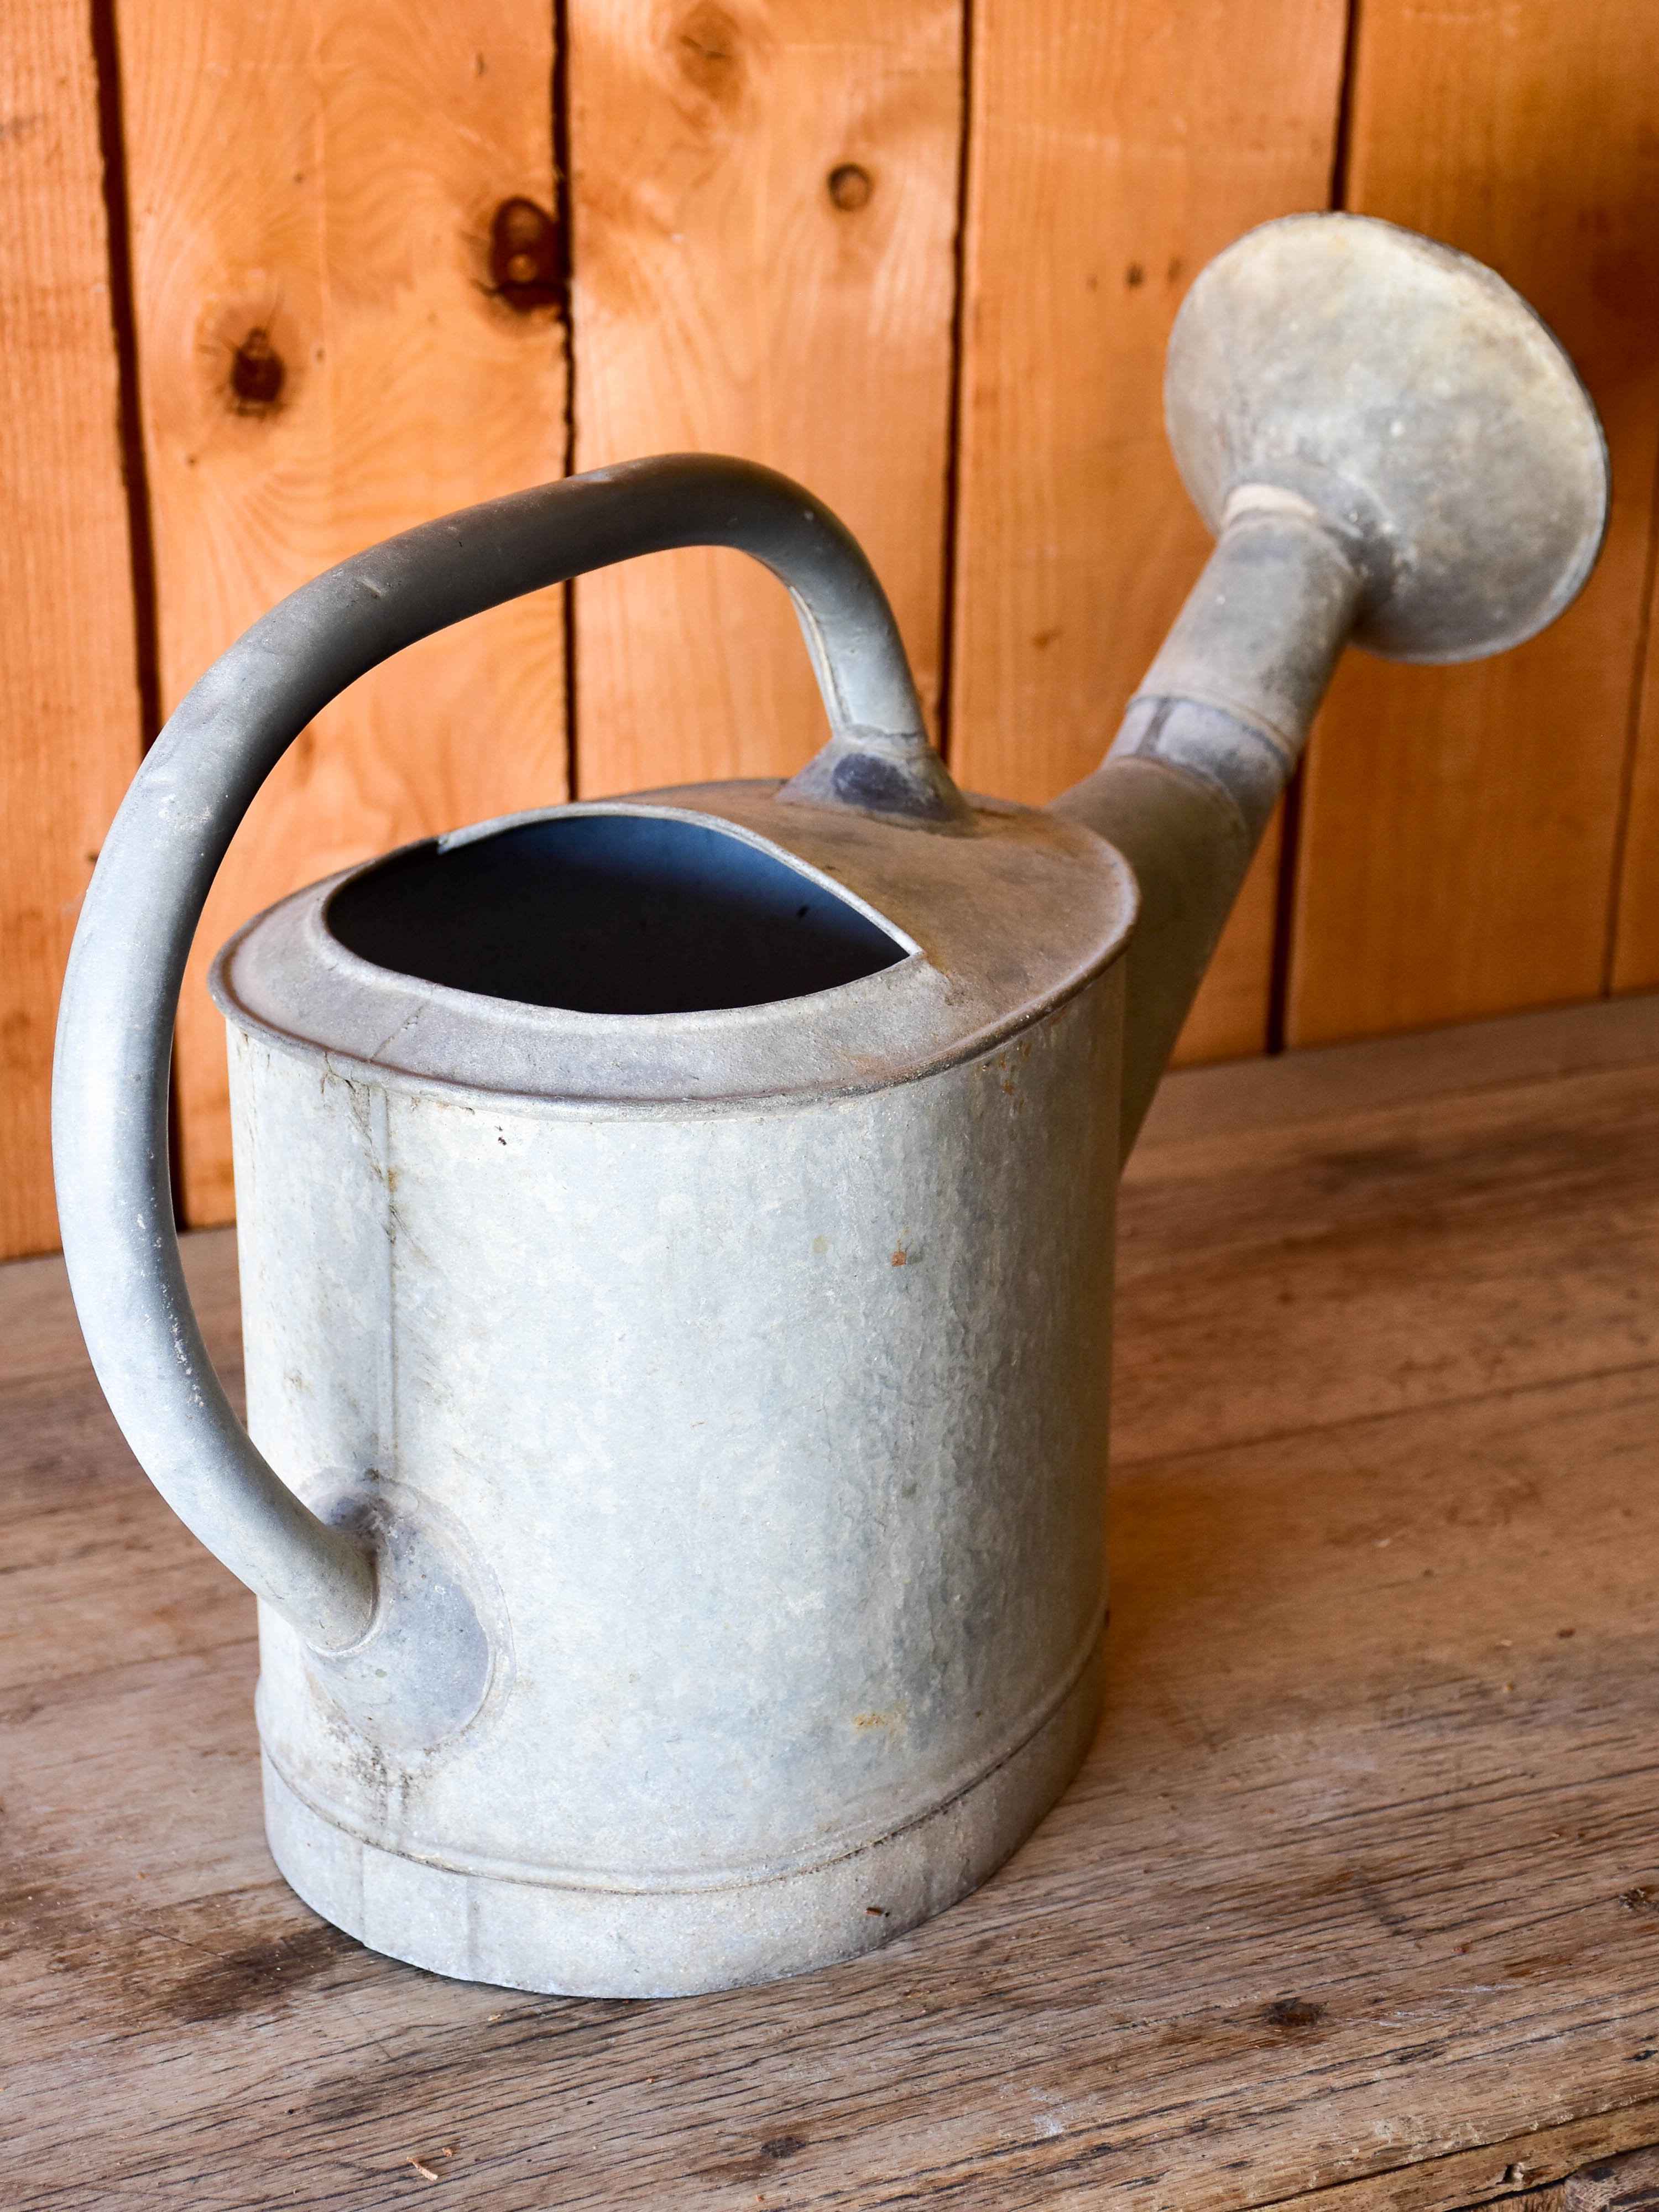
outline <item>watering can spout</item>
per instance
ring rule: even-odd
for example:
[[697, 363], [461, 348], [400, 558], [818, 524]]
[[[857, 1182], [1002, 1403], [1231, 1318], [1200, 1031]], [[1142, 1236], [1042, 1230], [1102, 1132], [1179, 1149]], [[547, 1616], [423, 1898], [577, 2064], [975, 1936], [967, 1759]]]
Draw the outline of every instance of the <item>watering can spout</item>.
[[1218, 543], [1129, 707], [1102, 766], [1054, 802], [1054, 810], [1097, 830], [1129, 860], [1140, 885], [1141, 916], [1128, 957], [1121, 1149], [1132, 1147], [1252, 859], [1295, 766], [1346, 643], [1409, 662], [1449, 663], [1498, 653], [1537, 633], [1571, 603], [1593, 568], [1605, 528], [1609, 483], [1606, 447], [1594, 409], [1564, 350], [1533, 312], [1496, 274], [1458, 252], [1375, 220], [1343, 214], [1289, 216], [1247, 234], [1204, 270], [1176, 319], [1165, 379], [1166, 421], [1182, 476]]
[[1310, 507], [1272, 502], [1237, 505], [1206, 569], [1148, 672], [1102, 766], [1055, 802], [1055, 810], [1096, 829], [1130, 861], [1140, 889], [1140, 920], [1129, 952], [1121, 1142], [1126, 1157], [1138, 1133], [1251, 861], [1292, 771], [1350, 630], [1363, 590], [1359, 574]]

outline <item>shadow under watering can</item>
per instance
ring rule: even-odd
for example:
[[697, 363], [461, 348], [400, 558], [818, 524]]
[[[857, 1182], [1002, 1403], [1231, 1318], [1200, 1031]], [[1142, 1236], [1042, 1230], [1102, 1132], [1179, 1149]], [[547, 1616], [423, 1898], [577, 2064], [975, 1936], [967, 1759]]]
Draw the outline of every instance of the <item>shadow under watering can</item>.
[[[54, 1112], [60, 1217], [75, 1297], [100, 1378], [133, 1450], [177, 1512], [258, 1596], [267, 1832], [281, 1870], [318, 1911], [374, 1947], [439, 1972], [542, 1991], [681, 1994], [783, 1975], [877, 1946], [982, 1882], [1053, 1805], [1087, 1750], [1101, 1705], [1112, 1249], [1116, 1180], [1233, 900], [1346, 642], [1413, 661], [1457, 661], [1518, 643], [1571, 602], [1596, 557], [1608, 495], [1605, 450], [1592, 407], [1551, 333], [1495, 275], [1461, 255], [1372, 220], [1292, 216], [1240, 240], [1200, 276], [1173, 331], [1165, 398], [1176, 457], [1218, 544], [1098, 769], [1045, 811], [961, 793], [925, 738], [911, 676], [881, 588], [849, 534], [805, 490], [736, 460], [645, 459], [498, 501], [394, 538], [309, 584], [265, 617], [195, 686], [134, 781], [88, 894], [63, 999]], [[183, 965], [210, 884], [247, 803], [298, 732], [354, 678], [417, 638], [508, 599], [635, 555], [692, 544], [743, 549], [790, 589], [830, 719], [830, 743], [792, 782], [731, 782], [533, 811], [423, 842], [287, 898], [234, 937], [213, 972], [229, 1030], [250, 1430], [238, 1425], [207, 1359], [181, 1277], [167, 1171], [167, 1054]]]

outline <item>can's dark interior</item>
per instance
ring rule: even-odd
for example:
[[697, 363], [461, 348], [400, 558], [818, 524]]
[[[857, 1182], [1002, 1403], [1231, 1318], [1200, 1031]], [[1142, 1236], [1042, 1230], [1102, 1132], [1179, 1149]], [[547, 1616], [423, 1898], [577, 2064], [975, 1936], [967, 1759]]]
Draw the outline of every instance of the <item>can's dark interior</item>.
[[389, 969], [495, 998], [601, 1014], [657, 1014], [750, 1006], [808, 995], [860, 979], [904, 959], [906, 948], [844, 899], [740, 838], [688, 820], [627, 815], [586, 815], [531, 823], [445, 848], [434, 842], [393, 857], [342, 886], [330, 902], [326, 920], [335, 937], [356, 955]]

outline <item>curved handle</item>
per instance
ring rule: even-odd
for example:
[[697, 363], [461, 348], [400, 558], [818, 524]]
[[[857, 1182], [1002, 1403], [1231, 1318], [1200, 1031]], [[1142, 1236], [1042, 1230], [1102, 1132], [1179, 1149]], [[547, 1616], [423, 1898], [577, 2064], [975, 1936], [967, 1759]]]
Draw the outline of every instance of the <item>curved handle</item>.
[[936, 765], [891, 610], [860, 548], [833, 515], [787, 477], [735, 459], [684, 455], [627, 463], [484, 504], [398, 536], [311, 581], [261, 618], [193, 687], [151, 749], [112, 826], [82, 907], [61, 999], [53, 1085], [53, 1152], [62, 1239], [76, 1304], [96, 1373], [124, 1434], [151, 1480], [188, 1526], [235, 1574], [316, 1645], [337, 1649], [362, 1638], [375, 1610], [375, 1564], [351, 1537], [320, 1521], [283, 1485], [237, 1420], [206, 1353], [183, 1277], [173, 1215], [167, 1146], [170, 1044], [185, 963], [210, 886], [245, 811], [284, 750], [321, 708], [361, 675], [418, 639], [507, 600], [638, 555], [683, 546], [721, 545], [749, 552], [786, 582], [796, 605], [833, 729], [829, 750]]

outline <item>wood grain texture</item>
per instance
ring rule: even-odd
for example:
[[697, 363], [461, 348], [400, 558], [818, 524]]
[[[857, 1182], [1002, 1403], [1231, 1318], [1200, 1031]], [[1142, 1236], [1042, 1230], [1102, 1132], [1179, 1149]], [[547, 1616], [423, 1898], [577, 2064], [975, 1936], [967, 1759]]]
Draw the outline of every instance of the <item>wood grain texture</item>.
[[1650, 551], [1650, 592], [1644, 651], [1637, 688], [1635, 726], [1619, 874], [1619, 889], [1608, 982], [1615, 993], [1659, 987], [1659, 654], [1655, 643], [1655, 618], [1659, 611], [1659, 564], [1653, 556], [1659, 549], [1659, 492], [1656, 489]]
[[0, 47], [0, 464], [6, 526], [0, 536], [0, 1257], [49, 1249], [58, 1242], [49, 1149], [49, 1079], [58, 990], [76, 915], [103, 834], [139, 758], [142, 743], [128, 530], [118, 436], [118, 397], [95, 74], [86, 7], [61, 0], [14, 11]]
[[[174, 2201], [228, 2212], [285, 2201], [371, 2212], [423, 2196], [507, 2212], [563, 2208], [1027, 2209], [1432, 2212], [1507, 2197], [1659, 2136], [1658, 1691], [1650, 1662], [1659, 1513], [1650, 1465], [1659, 1371], [1646, 1297], [1659, 1258], [1658, 1069], [1582, 1076], [1146, 1154], [1126, 1183], [1108, 1717], [1085, 1774], [1030, 1844], [982, 1892], [878, 1955], [771, 1988], [654, 2004], [539, 1999], [440, 1980], [373, 1956], [313, 1919], [275, 1878], [259, 1838], [249, 1604], [139, 1482], [86, 1374], [55, 1261], [0, 1273], [0, 1415], [9, 1601], [0, 1635], [8, 2185], [20, 2208]], [[234, 1360], [234, 1268], [222, 1233], [187, 1254], [211, 1341]]]
[[1659, 1061], [1659, 993], [1622, 995], [1561, 1008], [1527, 1011], [1468, 1024], [1281, 1054], [1176, 1073], [1162, 1083], [1136, 1146], [1138, 1152], [1165, 1144], [1291, 1127], [1386, 1106], [1425, 1103], [1436, 1098]]
[[1633, 2180], [1638, 2192], [1653, 2169], [1653, 2142], [1659, 2134], [1659, 2104], [1643, 2104], [1606, 2112], [1577, 2122], [1534, 2130], [1502, 2144], [1455, 2152], [1411, 2169], [1314, 2193], [1300, 2203], [1316, 2212], [1435, 2212], [1455, 2202], [1459, 2212], [1482, 2212], [1498, 2203], [1507, 2212], [1650, 2212], [1651, 2198], [1626, 2194], [1624, 2185]]
[[[415, 522], [561, 474], [565, 450], [563, 331], [550, 307], [521, 314], [490, 291], [489, 241], [493, 211], [509, 195], [553, 205], [550, 14], [502, 0], [466, 0], [415, 12], [382, 0], [280, 0], [254, 11], [229, 0], [122, 0], [120, 11], [145, 432], [154, 496], [164, 703], [170, 708], [204, 667], [272, 602], [337, 560]], [[203, 988], [206, 963], [234, 927], [289, 889], [422, 833], [565, 796], [562, 614], [557, 593], [544, 593], [428, 642], [368, 677], [305, 733], [259, 796], [214, 889], [186, 979], [177, 1033], [185, 1193], [192, 1221], [223, 1220], [232, 1211], [223, 1026]], [[257, 396], [273, 354], [283, 369], [274, 400]]]
[[1555, 2184], [1528, 2191], [1517, 2202], [1525, 2212], [1649, 2212], [1659, 2200], [1659, 2149], [1649, 2145], [1619, 2157], [1601, 2160]]
[[1395, 669], [1352, 658], [1340, 673], [1309, 760], [1286, 1029], [1291, 1042], [1310, 1043], [1597, 995], [1602, 988], [1659, 441], [1659, 57], [1650, 0], [1598, 0], [1596, 6], [1561, 9], [1547, 0], [1474, 0], [1454, 9], [1422, 9], [1414, 0], [1367, 0], [1358, 19], [1348, 204], [1463, 247], [1498, 269], [1543, 315], [1571, 353], [1601, 410], [1613, 459], [1613, 519], [1598, 569], [1580, 601], [1553, 629], [1519, 651], [1462, 670]]
[[[569, 15], [578, 464], [584, 469], [658, 449], [732, 452], [795, 476], [836, 511], [861, 540], [892, 600], [928, 714], [936, 717], [939, 690], [961, 93], [961, 8], [947, 0], [572, 0]], [[736, 553], [683, 551], [581, 581], [576, 589], [578, 779], [585, 795], [725, 776], [792, 773], [827, 733], [797, 625], [777, 582]]]
[[[1272, 216], [1327, 204], [1340, 88], [1346, 11], [1338, 0], [1208, 0], [1196, 8], [1158, 0], [983, 0], [975, 7], [961, 384], [951, 718], [953, 763], [969, 786], [1041, 803], [1097, 766], [1125, 705], [1208, 555], [1209, 538], [1182, 490], [1163, 432], [1162, 368], [1170, 325], [1191, 278], [1232, 238]], [[1214, 1058], [1263, 1048], [1274, 907], [1271, 856], [1250, 882], [1182, 1041], [1181, 1058]]]

